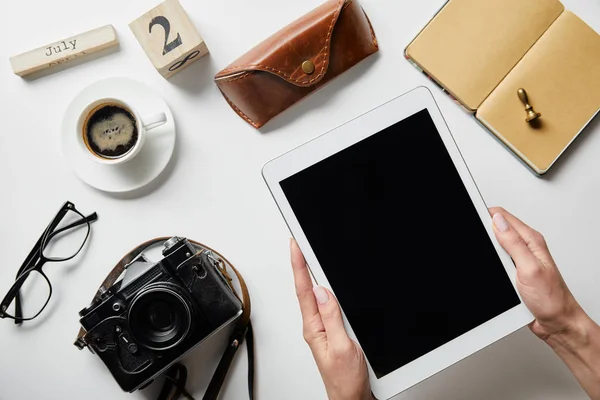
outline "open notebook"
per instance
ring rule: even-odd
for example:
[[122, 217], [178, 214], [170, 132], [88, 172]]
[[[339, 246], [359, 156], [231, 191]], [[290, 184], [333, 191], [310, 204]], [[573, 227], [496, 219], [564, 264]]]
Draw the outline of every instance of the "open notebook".
[[[450, 0], [406, 49], [406, 58], [436, 82], [521, 159], [538, 174], [545, 174], [565, 150], [600, 110], [600, 35], [556, 0]], [[534, 109], [543, 115], [535, 124], [526, 123], [525, 107], [517, 95], [518, 88], [525, 88]]]

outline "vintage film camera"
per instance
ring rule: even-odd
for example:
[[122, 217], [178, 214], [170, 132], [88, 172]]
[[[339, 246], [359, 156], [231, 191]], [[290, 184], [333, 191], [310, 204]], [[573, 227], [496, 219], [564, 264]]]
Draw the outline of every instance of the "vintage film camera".
[[218, 261], [212, 252], [207, 250], [197, 253], [197, 249], [185, 238], [174, 237], [164, 242], [163, 259], [156, 263], [150, 262], [143, 253], [138, 256], [127, 266], [123, 278], [101, 294], [100, 299], [80, 312], [80, 323], [87, 331], [85, 342], [90, 350], [102, 359], [122, 389], [129, 392], [145, 387], [172, 365], [214, 333], [235, 322], [242, 315], [242, 303], [235, 295], [219, 268]]

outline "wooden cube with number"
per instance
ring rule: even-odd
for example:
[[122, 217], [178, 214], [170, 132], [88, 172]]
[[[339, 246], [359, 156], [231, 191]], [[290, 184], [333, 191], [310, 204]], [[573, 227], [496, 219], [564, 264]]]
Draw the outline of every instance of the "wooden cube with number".
[[163, 77], [169, 78], [209, 52], [205, 43], [178, 0], [167, 0], [128, 25], [129, 26], [154, 66]]

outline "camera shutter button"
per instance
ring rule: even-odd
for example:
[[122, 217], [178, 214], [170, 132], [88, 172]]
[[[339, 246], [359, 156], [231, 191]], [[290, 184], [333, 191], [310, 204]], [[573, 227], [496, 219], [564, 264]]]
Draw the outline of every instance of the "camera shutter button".
[[182, 240], [182, 238], [175, 236], [164, 242], [163, 246], [164, 248], [163, 253], [166, 252], [170, 251], [176, 244]]

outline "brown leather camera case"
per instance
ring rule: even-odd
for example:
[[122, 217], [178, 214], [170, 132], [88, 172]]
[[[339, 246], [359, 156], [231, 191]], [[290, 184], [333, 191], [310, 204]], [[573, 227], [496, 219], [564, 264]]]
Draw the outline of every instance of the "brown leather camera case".
[[321, 6], [297, 20], [252, 49], [215, 76], [215, 81], [231, 107], [245, 120], [255, 128], [259, 128], [277, 115], [370, 55], [378, 51], [377, 39], [367, 16], [356, 0], [329, 0]]

